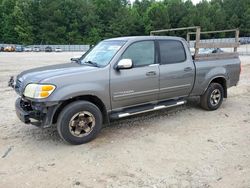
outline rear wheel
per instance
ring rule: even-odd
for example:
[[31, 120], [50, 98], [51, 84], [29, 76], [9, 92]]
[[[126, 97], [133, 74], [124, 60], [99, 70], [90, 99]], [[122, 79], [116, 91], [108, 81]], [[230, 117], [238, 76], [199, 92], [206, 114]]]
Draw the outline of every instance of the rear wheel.
[[85, 143], [90, 141], [95, 138], [101, 129], [102, 125], [102, 116], [101, 112], [97, 106], [87, 101], [76, 101], [66, 106], [62, 111], [59, 116], [57, 125], [57, 129], [59, 134], [62, 139], [71, 144], [75, 144], [76, 145]]
[[204, 94], [201, 97], [201, 107], [207, 110], [214, 110], [218, 109], [221, 105], [223, 100], [224, 92], [224, 90], [220, 83], [211, 83]]

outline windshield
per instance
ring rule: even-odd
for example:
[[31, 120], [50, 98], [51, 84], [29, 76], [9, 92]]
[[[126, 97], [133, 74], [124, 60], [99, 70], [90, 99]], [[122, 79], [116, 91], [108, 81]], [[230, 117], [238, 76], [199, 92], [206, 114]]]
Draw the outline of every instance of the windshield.
[[103, 41], [98, 44], [92, 49], [83, 56], [80, 61], [81, 61], [81, 64], [85, 64], [85, 63], [89, 64], [90, 63], [95, 64], [99, 67], [103, 67], [107, 65], [118, 51], [125, 43], [127, 41]]

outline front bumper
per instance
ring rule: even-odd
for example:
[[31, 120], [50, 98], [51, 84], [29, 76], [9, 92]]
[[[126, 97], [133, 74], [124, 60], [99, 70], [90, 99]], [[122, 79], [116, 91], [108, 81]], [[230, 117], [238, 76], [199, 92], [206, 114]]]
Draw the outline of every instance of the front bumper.
[[16, 101], [15, 105], [16, 113], [16, 114], [21, 121], [27, 124], [30, 123], [30, 118], [29, 113], [22, 109], [20, 104], [21, 102], [21, 98], [18, 98]]
[[19, 119], [23, 122], [27, 124], [31, 124], [42, 128], [49, 127], [53, 124], [53, 117], [57, 109], [57, 105], [48, 106], [44, 103], [38, 102], [33, 102], [20, 97], [16, 100], [16, 101], [15, 105], [16, 113]]

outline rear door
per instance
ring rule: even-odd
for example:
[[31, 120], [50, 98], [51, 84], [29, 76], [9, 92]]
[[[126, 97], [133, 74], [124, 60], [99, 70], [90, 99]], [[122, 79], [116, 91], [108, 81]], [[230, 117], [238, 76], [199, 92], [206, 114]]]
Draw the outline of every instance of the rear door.
[[152, 40], [148, 41], [140, 41], [132, 43], [124, 52], [120, 59], [131, 59], [134, 66], [130, 69], [123, 69], [118, 71], [111, 68], [110, 82], [110, 86], [111, 100], [112, 109], [118, 109], [126, 107], [138, 105], [151, 102], [156, 102], [158, 98], [159, 86], [159, 65], [155, 63], [155, 56], [156, 52], [155, 47], [155, 42]]
[[158, 40], [158, 44], [160, 63], [160, 83], [159, 100], [172, 99], [170, 98], [183, 97], [188, 96], [192, 89], [194, 81], [195, 69], [192, 59], [188, 57], [187, 53], [183, 44], [182, 41], [176, 40]]

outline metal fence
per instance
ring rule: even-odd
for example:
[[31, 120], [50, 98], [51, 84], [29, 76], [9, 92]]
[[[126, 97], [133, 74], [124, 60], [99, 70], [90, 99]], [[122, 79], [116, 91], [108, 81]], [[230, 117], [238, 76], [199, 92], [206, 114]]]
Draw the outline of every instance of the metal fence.
[[[32, 49], [35, 47], [39, 47], [41, 51], [45, 51], [45, 48], [48, 46], [52, 47], [52, 50], [55, 51], [55, 48], [61, 48], [63, 52], [64, 51], [69, 51], [69, 52], [73, 51], [77, 51], [82, 52], [82, 51], [86, 52], [90, 47], [90, 45], [30, 45], [27, 47], [31, 47]], [[238, 53], [241, 55], [250, 55], [250, 37], [249, 37], [240, 38], [241, 42], [242, 40], [243, 39], [245, 44], [240, 45], [240, 46], [238, 49]], [[210, 43], [217, 42], [231, 42], [235, 39], [233, 38], [220, 38], [216, 39], [212, 39], [202, 40], [199, 42], [212, 42]], [[17, 44], [0, 44], [0, 47], [13, 46], [19, 45]], [[190, 48], [193, 48], [194, 46], [194, 41], [190, 41]], [[223, 50], [231, 52], [234, 49], [223, 49]]]
[[241, 55], [250, 55], [250, 44], [243, 44], [245, 45], [240, 45], [240, 47], [238, 49], [238, 53]]
[[[55, 50], [55, 48], [61, 48], [63, 52], [64, 51], [82, 51], [86, 52], [90, 47], [90, 45], [29, 45], [26, 47], [31, 47], [33, 49], [35, 47], [39, 47], [40, 49], [40, 51], [45, 51], [45, 48], [49, 46], [50, 47], [51, 47], [54, 52]], [[2, 45], [2, 47], [13, 46], [18, 46], [18, 44], [0, 44], [0, 48]]]

